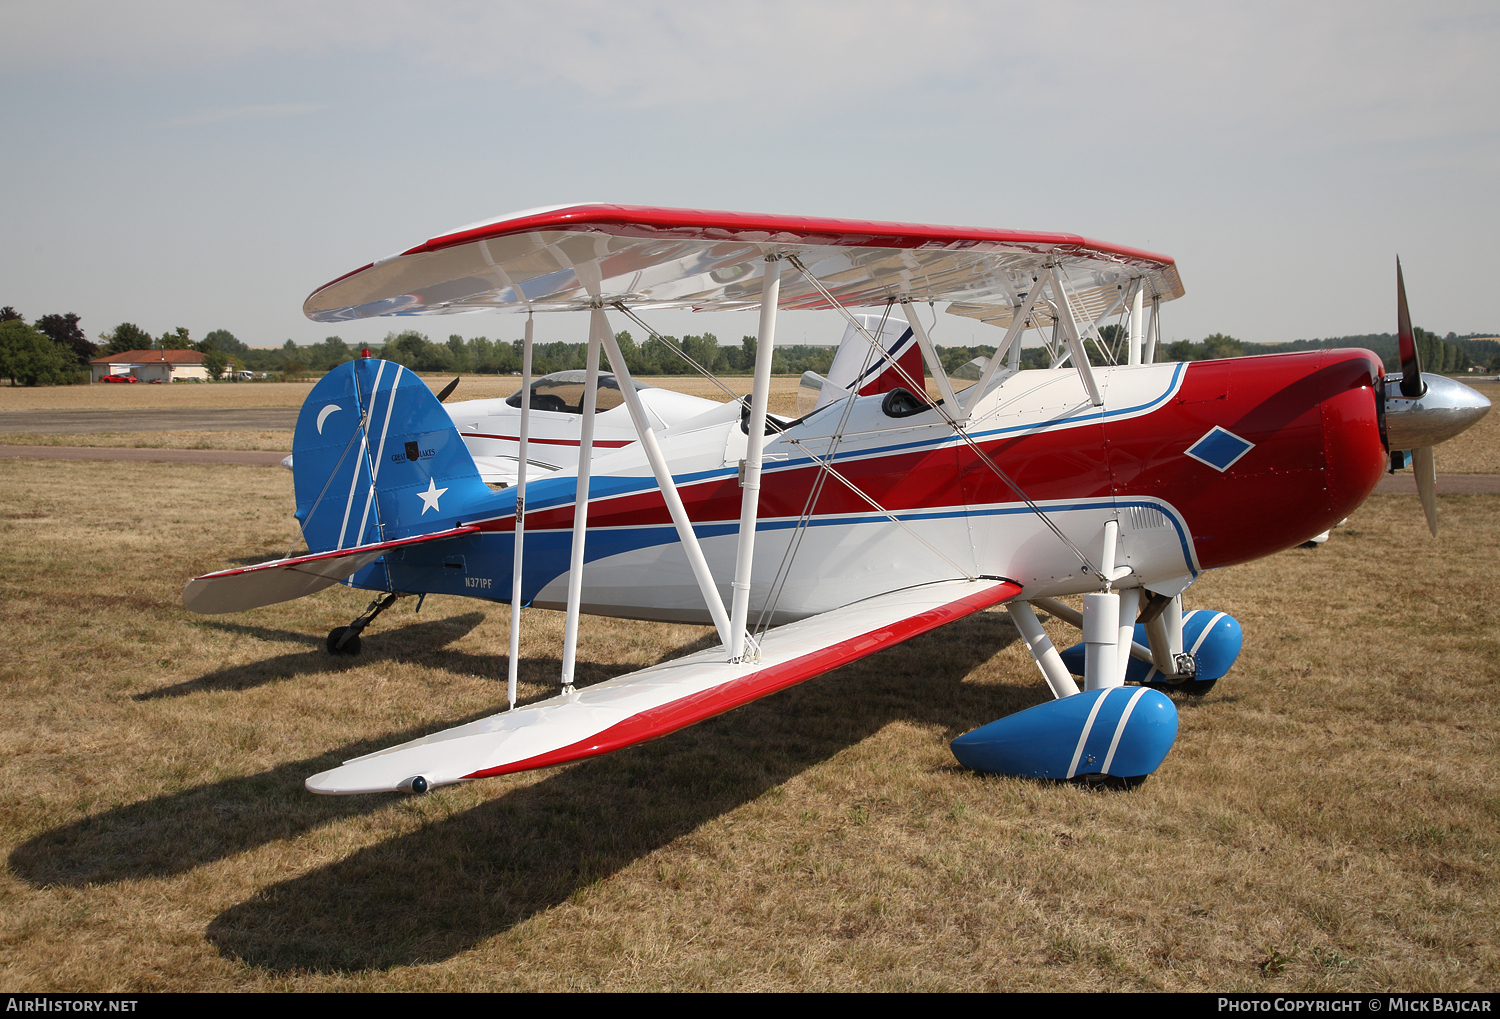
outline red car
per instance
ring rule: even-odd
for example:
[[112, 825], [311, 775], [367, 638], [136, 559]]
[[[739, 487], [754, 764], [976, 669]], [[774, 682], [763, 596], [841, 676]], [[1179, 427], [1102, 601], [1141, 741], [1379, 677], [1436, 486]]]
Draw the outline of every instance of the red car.
[[137, 383], [140, 381], [136, 376], [125, 374], [112, 374], [101, 377], [100, 381], [107, 383]]

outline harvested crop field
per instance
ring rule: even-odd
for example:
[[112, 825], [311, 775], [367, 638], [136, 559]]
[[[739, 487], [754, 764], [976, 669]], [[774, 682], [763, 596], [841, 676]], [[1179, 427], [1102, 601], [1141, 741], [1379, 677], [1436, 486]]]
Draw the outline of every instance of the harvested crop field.
[[[301, 780], [340, 760], [495, 710], [504, 700], [508, 609], [432, 596], [417, 616], [405, 601], [368, 631], [359, 659], [329, 659], [322, 636], [360, 612], [365, 598], [341, 589], [231, 617], [197, 617], [180, 608], [181, 585], [196, 573], [284, 554], [293, 541], [290, 474], [271, 468], [9, 460], [0, 505], [0, 579], [10, 650], [0, 668], [1, 980], [24, 990], [831, 989], [1004, 989], [1485, 990], [1497, 986], [1500, 716], [1493, 564], [1500, 555], [1500, 496], [1443, 496], [1441, 539], [1429, 539], [1414, 496], [1375, 496], [1324, 546], [1205, 576], [1188, 593], [1190, 605], [1230, 610], [1245, 625], [1246, 647], [1235, 670], [1200, 702], [1180, 701], [1182, 733], [1162, 769], [1137, 790], [1120, 793], [983, 776], [958, 769], [946, 746], [953, 736], [1048, 696], [1004, 612], [991, 611], [652, 744], [570, 766], [409, 796], [315, 798]], [[580, 681], [590, 683], [704, 644], [706, 629], [586, 618], [579, 645]], [[522, 639], [523, 698], [551, 693], [560, 645], [561, 614], [529, 610]]]
[[314, 385], [313, 381], [292, 382], [193, 383], [114, 385], [100, 383], [74, 386], [30, 387], [0, 386], [0, 414], [37, 411], [110, 410], [122, 411], [194, 409], [299, 408]]

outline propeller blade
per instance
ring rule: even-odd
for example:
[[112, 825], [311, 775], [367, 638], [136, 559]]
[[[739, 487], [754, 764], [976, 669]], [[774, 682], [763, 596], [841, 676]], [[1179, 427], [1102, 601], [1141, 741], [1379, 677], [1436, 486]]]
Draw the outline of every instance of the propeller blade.
[[459, 384], [460, 377], [456, 377], [436, 395], [439, 403], [443, 402], [449, 397]]
[[1421, 377], [1422, 368], [1411, 323], [1399, 256], [1397, 260], [1398, 276], [1398, 348], [1402, 370], [1401, 392], [1406, 398], [1413, 399], [1420, 397], [1426, 389]]
[[1411, 450], [1415, 480], [1431, 535], [1437, 537], [1436, 474], [1434, 448], [1429, 446], [1415, 448]]

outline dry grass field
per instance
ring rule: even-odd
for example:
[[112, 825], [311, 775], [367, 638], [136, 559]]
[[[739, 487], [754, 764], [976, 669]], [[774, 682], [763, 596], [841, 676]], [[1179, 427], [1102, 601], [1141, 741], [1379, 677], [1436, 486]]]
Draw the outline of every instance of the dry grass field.
[[98, 409], [103, 410], [147, 410], [282, 407], [299, 408], [312, 388], [314, 381], [301, 382], [193, 383], [183, 382], [167, 385], [139, 384], [103, 384], [31, 388], [0, 385], [0, 413], [17, 411]]
[[48, 433], [0, 433], [0, 445], [52, 446], [110, 448], [248, 450], [291, 451], [294, 431], [279, 429], [258, 430], [196, 431], [177, 430], [140, 432]]
[[[274, 407], [300, 407], [315, 382], [196, 383], [116, 385], [102, 384], [54, 387], [28, 387], [0, 386], [0, 413], [32, 410], [123, 409], [197, 409]], [[509, 396], [520, 387], [520, 376], [465, 375], [451, 400], [485, 399]], [[656, 376], [639, 380], [650, 384], [712, 399], [724, 399], [721, 389], [699, 376]], [[726, 376], [720, 380], [735, 394], [748, 394], [752, 380], [749, 376]], [[794, 403], [798, 378], [780, 377], [773, 380], [773, 393], [790, 393]], [[453, 375], [422, 375], [435, 391], [452, 381]]]
[[[1500, 473], [1500, 411], [1492, 411], [1467, 431], [1436, 448], [1436, 457], [1439, 471], [1453, 473]], [[1465, 382], [1489, 399], [1492, 404], [1500, 404], [1500, 383]]]
[[[178, 384], [170, 386], [96, 384], [92, 386], [27, 388], [0, 386], [0, 445], [45, 445], [150, 448], [292, 450], [292, 429], [247, 429], [216, 431], [181, 430], [147, 431], [114, 430], [78, 432], [5, 431], [6, 412], [47, 411], [155, 411], [300, 407], [312, 385], [301, 383], [224, 383], [216, 384]], [[465, 376], [451, 400], [504, 398], [520, 387], [518, 376]], [[653, 377], [650, 384], [715, 400], [726, 399], [721, 389], [703, 378], [695, 377]], [[789, 416], [796, 416], [798, 378], [777, 377], [772, 380], [770, 411]], [[738, 395], [748, 393], [751, 378], [724, 378], [725, 385]], [[436, 392], [452, 380], [452, 375], [422, 376]], [[121, 414], [117, 427], [129, 428], [129, 417]]]
[[[194, 617], [180, 606], [181, 585], [196, 573], [285, 553], [292, 540], [291, 475], [279, 469], [9, 460], [0, 501], [0, 604], [10, 647], [0, 666], [0, 984], [17, 990], [830, 989], [1000, 989], [1493, 990], [1500, 982], [1500, 694], [1494, 566], [1500, 559], [1500, 497], [1441, 497], [1443, 538], [1429, 539], [1415, 497], [1375, 497], [1323, 546], [1202, 577], [1188, 601], [1234, 612], [1247, 633], [1239, 666], [1202, 702], [1182, 701], [1180, 739], [1160, 771], [1136, 791], [1112, 792], [984, 776], [958, 769], [946, 746], [953, 736], [1047, 696], [1006, 615], [993, 610], [652, 744], [569, 766], [410, 796], [315, 798], [300, 783], [334, 762], [492, 711], [503, 701], [509, 610], [463, 599], [429, 598], [418, 616], [406, 601], [366, 632], [362, 657], [335, 661], [322, 651], [324, 633], [356, 615], [365, 599], [344, 589], [229, 617]], [[589, 683], [703, 644], [702, 628], [588, 619], [581, 632], [579, 676]], [[561, 625], [557, 613], [528, 611], [522, 642], [523, 696], [543, 697], [555, 682]]]

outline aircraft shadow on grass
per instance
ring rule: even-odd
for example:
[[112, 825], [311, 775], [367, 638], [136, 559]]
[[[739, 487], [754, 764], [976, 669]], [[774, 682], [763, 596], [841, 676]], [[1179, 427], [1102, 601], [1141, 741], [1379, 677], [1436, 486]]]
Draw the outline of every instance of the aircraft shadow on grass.
[[256, 774], [230, 779], [110, 809], [42, 833], [14, 848], [8, 861], [11, 872], [34, 886], [60, 885], [73, 887], [144, 879], [170, 877], [280, 839], [291, 839], [329, 822], [370, 812], [389, 800], [384, 797], [328, 797], [308, 795], [301, 784], [308, 775], [346, 759], [383, 748], [389, 738], [414, 739], [430, 731], [430, 726], [352, 743], [313, 758], [289, 762]]
[[[277, 840], [290, 839], [331, 821], [368, 813], [390, 803], [390, 796], [321, 797], [307, 792], [302, 784], [307, 777], [349, 759], [429, 734], [438, 724], [432, 722], [419, 728], [379, 734], [311, 758], [288, 762], [272, 769], [118, 807], [42, 833], [15, 848], [8, 861], [12, 872], [34, 886], [73, 886], [172, 876]], [[437, 650], [425, 655], [422, 664], [470, 676], [492, 670], [505, 660]], [[524, 685], [553, 683], [561, 668], [558, 658], [533, 658], [522, 661], [519, 678]], [[631, 670], [631, 665], [577, 662], [577, 676], [597, 682]], [[492, 715], [491, 708], [467, 718], [450, 720], [455, 725]], [[468, 615], [456, 619], [466, 633], [471, 626]], [[671, 656], [696, 649], [697, 641]]]
[[962, 684], [965, 676], [1017, 638], [1002, 614], [981, 613], [808, 683], [656, 741], [574, 765], [473, 808], [264, 890], [216, 917], [206, 935], [223, 955], [269, 970], [351, 971], [433, 963], [462, 953], [599, 881], [901, 719], [942, 727], [948, 737], [1048, 698], [1043, 686]]
[[291, 631], [217, 622], [202, 624], [208, 627], [263, 639], [303, 644], [307, 649], [211, 672], [174, 685], [131, 695], [138, 702], [213, 691], [240, 691], [299, 676], [341, 672], [384, 659], [407, 660], [465, 675], [486, 675], [494, 671], [497, 658], [450, 650], [445, 646], [468, 634], [486, 618], [483, 612], [472, 612], [457, 616], [428, 620], [374, 633], [365, 641], [358, 657], [333, 657], [326, 652], [323, 638]]
[[[1048, 697], [1042, 685], [964, 685], [962, 679], [1018, 637], [1001, 612], [970, 617], [838, 671], [663, 739], [574, 765], [474, 808], [265, 890], [214, 918], [205, 934], [222, 954], [265, 969], [343, 971], [426, 963], [452, 957], [531, 917], [875, 733], [899, 718], [943, 727], [948, 737]], [[10, 871], [34, 886], [109, 883], [171, 876], [391, 804], [389, 795], [326, 797], [305, 793], [303, 779], [346, 759], [425, 735], [431, 725], [375, 736], [269, 770], [119, 807], [42, 833], [11, 851]], [[438, 652], [429, 664], [472, 671], [469, 659], [491, 672], [503, 660]], [[523, 679], [555, 679], [556, 659], [523, 661]], [[630, 667], [579, 662], [579, 672], [603, 680]], [[673, 658], [697, 649], [710, 635], [662, 657]]]

